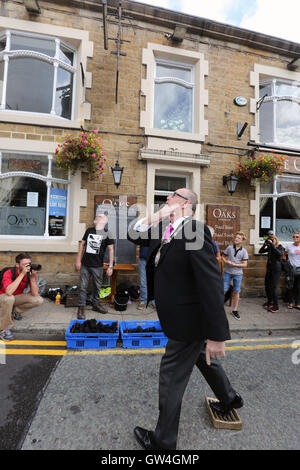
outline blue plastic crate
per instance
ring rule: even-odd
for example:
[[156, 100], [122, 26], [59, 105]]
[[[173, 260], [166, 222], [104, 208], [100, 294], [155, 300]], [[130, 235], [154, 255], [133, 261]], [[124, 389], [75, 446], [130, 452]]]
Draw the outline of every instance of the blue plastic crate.
[[138, 322], [132, 321], [120, 321], [120, 328], [121, 336], [124, 348], [160, 348], [164, 347], [167, 343], [168, 339], [162, 331], [158, 332], [137, 332], [139, 333], [125, 332], [128, 330], [135, 329], [140, 326], [144, 330], [154, 327], [158, 330], [161, 330], [161, 326], [159, 321], [142, 321]]
[[116, 333], [70, 333], [72, 326], [76, 323], [84, 323], [85, 320], [72, 320], [66, 332], [65, 337], [67, 344], [67, 348], [74, 349], [104, 349], [115, 348], [116, 346], [119, 335], [119, 323], [116, 321], [96, 321], [101, 324], [110, 326], [114, 323], [117, 323], [117, 329]]

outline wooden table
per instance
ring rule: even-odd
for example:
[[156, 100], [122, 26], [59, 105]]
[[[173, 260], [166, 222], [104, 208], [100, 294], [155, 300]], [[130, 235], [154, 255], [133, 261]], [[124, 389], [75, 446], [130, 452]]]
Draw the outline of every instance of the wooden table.
[[[115, 264], [114, 266], [113, 273], [111, 277], [111, 294], [100, 301], [104, 302], [109, 302], [113, 303], [116, 290], [117, 278], [117, 276], [118, 272], [135, 271], [135, 267], [131, 264]], [[108, 267], [107, 263], [106, 265], [105, 263], [103, 267], [105, 271]]]

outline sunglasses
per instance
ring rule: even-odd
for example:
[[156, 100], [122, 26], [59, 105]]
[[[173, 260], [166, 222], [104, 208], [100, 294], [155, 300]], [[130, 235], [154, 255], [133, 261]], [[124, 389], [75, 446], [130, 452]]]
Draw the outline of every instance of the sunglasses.
[[187, 201], [189, 201], [189, 199], [181, 195], [175, 191], [172, 195], [171, 197], [173, 197], [177, 196]]

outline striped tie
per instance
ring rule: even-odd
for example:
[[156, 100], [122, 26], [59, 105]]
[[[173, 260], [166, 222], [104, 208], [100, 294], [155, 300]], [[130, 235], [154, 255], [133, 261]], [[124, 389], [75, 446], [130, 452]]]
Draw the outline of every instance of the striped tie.
[[172, 232], [174, 229], [172, 225], [170, 224], [166, 229], [164, 237], [164, 240], [167, 240], [170, 236]]

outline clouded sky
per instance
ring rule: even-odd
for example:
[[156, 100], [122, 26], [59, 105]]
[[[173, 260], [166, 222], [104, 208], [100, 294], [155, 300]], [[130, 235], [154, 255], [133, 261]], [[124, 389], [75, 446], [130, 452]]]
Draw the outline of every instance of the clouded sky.
[[263, 33], [280, 38], [300, 43], [300, 28], [299, 24], [300, 12], [300, 0], [142, 0], [139, 2], [149, 4], [205, 18]]

